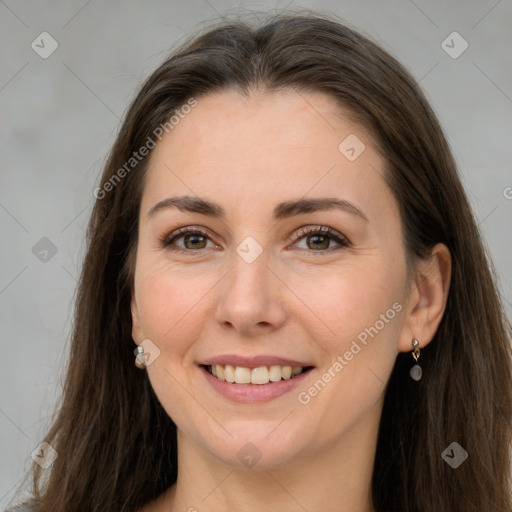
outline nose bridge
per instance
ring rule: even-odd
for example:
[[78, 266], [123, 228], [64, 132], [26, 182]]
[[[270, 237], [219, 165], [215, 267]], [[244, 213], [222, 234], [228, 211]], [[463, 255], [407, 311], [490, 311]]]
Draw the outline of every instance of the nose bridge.
[[268, 260], [267, 254], [264, 252], [253, 261], [246, 260], [237, 253], [233, 258], [233, 265], [223, 292], [225, 299], [232, 301], [236, 301], [240, 310], [242, 310], [245, 304], [246, 308], [250, 306], [253, 309], [262, 304], [266, 299], [269, 290], [267, 284], [269, 279]]
[[256, 235], [259, 241], [254, 237], [249, 235], [243, 238], [234, 248], [232, 259], [232, 269], [228, 280], [230, 281], [227, 291], [231, 292], [237, 296], [243, 297], [246, 295], [250, 295], [256, 298], [266, 293], [266, 284], [269, 278], [269, 271], [267, 267], [269, 260], [269, 249], [264, 247], [265, 242], [261, 236]]
[[[237, 249], [237, 253], [233, 255], [232, 267], [222, 285], [216, 313], [218, 323], [229, 324], [238, 330], [247, 332], [254, 328], [265, 326], [278, 327], [284, 320], [285, 315], [280, 299], [279, 282], [267, 266], [269, 262], [269, 252], [263, 251], [255, 257], [254, 249], [251, 245], [251, 241], [241, 242]], [[248, 256], [252, 251], [252, 256]]]

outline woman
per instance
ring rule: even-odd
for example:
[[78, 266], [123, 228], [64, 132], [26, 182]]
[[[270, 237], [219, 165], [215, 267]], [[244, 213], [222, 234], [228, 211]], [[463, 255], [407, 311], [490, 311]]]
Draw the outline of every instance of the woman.
[[510, 511], [510, 465], [512, 394], [510, 331], [481, 238], [440, 125], [413, 78], [381, 48], [339, 22], [320, 15], [281, 15], [257, 29], [236, 21], [215, 27], [186, 43], [153, 73], [130, 106], [104, 171], [88, 231], [88, 246], [79, 287], [70, 361], [62, 404], [55, 422], [44, 440], [58, 455], [47, 471], [34, 463], [34, 511], [276, 510], [383, 511]]

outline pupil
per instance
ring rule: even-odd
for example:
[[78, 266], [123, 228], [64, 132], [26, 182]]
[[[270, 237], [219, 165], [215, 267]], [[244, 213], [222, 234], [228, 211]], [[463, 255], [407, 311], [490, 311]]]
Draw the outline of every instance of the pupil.
[[203, 236], [199, 235], [195, 235], [193, 234], [191, 235], [187, 235], [184, 237], [184, 241], [186, 248], [188, 243], [188, 242], [192, 242], [193, 247], [191, 248], [195, 249], [199, 248], [203, 248], [205, 246], [202, 246], [198, 247], [197, 244], [199, 240], [199, 244], [205, 241]]
[[[309, 237], [308, 236], [308, 241], [313, 241], [314, 244], [319, 244], [322, 246], [320, 247], [315, 247], [318, 249], [327, 249], [329, 244], [329, 238], [321, 235], [313, 235]], [[318, 241], [320, 238], [320, 242]]]

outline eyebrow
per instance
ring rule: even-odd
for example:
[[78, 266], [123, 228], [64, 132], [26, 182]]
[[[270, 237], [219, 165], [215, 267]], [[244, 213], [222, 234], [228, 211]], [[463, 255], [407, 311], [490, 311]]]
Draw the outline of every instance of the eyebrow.
[[[311, 213], [319, 211], [336, 210], [344, 211], [359, 217], [368, 222], [367, 216], [356, 206], [352, 203], [346, 200], [337, 198], [312, 198], [308, 199], [301, 199], [294, 201], [283, 202], [276, 205], [273, 211], [273, 220], [281, 220], [302, 214]], [[216, 218], [224, 219], [226, 215], [224, 208], [218, 204], [198, 197], [188, 196], [179, 196], [177, 197], [169, 197], [155, 204], [148, 212], [147, 217], [150, 218], [157, 212], [169, 208], [176, 208], [184, 212], [198, 213], [204, 215]]]

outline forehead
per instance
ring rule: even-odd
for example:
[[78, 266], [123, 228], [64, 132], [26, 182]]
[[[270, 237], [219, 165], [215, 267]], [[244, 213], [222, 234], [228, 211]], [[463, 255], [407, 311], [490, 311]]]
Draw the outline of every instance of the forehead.
[[393, 198], [383, 179], [383, 161], [366, 131], [347, 116], [333, 98], [323, 93], [300, 92], [288, 90], [279, 92], [255, 91], [244, 97], [235, 91], [225, 91], [198, 98], [197, 103], [157, 145], [152, 154], [145, 184], [141, 211], [147, 211], [153, 203], [171, 195], [194, 195], [209, 198], [218, 203], [262, 205], [269, 209], [284, 198], [348, 196], [355, 202], [366, 203], [376, 211], [392, 207]]

